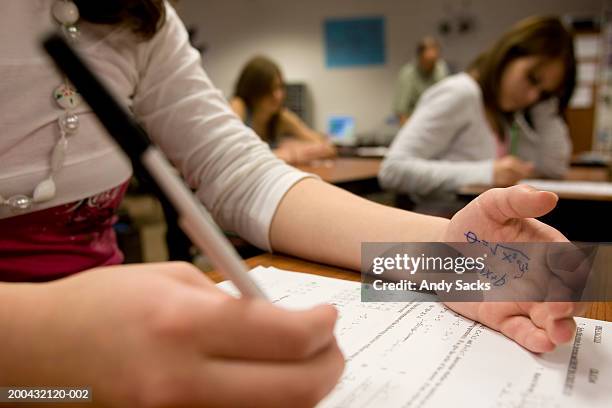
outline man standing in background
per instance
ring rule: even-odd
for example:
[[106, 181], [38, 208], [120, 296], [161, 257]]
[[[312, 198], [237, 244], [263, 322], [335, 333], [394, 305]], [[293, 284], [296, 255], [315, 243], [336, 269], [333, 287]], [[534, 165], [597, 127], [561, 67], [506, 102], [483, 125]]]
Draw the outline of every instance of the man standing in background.
[[449, 75], [449, 70], [447, 64], [440, 57], [440, 44], [434, 37], [426, 37], [419, 41], [416, 51], [417, 55], [417, 59], [416, 63], [409, 63], [403, 66], [400, 72], [393, 106], [394, 112], [402, 126], [407, 121], [413, 112], [417, 104], [420, 97], [425, 91], [428, 88]]

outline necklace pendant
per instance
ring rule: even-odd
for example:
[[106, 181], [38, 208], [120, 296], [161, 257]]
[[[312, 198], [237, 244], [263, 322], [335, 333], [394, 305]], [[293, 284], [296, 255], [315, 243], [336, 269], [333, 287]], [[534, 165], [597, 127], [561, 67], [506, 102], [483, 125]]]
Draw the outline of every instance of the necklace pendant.
[[54, 90], [53, 95], [54, 99], [59, 106], [63, 109], [74, 109], [81, 104], [81, 96], [74, 88], [69, 85], [65, 84], [61, 84]]
[[38, 203], [48, 201], [55, 197], [56, 192], [56, 188], [55, 183], [52, 177], [50, 177], [39, 183], [35, 189], [32, 198], [33, 202]]
[[78, 21], [79, 17], [79, 13], [78, 8], [72, 1], [68, 0], [58, 0], [53, 4], [52, 9], [52, 13], [54, 17], [60, 24], [65, 25], [72, 25]]
[[75, 25], [62, 25], [62, 31], [66, 38], [67, 38], [75, 44], [80, 37], [80, 33], [81, 35], [79, 28]]
[[11, 208], [11, 210], [14, 212], [26, 211], [32, 207], [32, 199], [24, 195], [18, 195], [11, 197], [4, 202]]
[[66, 113], [59, 119], [59, 123], [62, 130], [63, 130], [68, 134], [73, 134], [77, 132], [79, 127], [79, 118], [76, 114], [70, 113]]
[[58, 173], [63, 166], [65, 160], [65, 156], [67, 148], [68, 142], [66, 138], [62, 137], [58, 141], [52, 152], [51, 159], [51, 170], [52, 174]]

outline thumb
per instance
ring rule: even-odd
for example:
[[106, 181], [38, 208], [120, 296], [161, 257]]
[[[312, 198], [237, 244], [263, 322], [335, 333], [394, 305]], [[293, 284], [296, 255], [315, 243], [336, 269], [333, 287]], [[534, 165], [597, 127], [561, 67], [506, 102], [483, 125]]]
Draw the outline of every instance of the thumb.
[[532, 187], [527, 185], [518, 185], [507, 188], [497, 188], [489, 190], [482, 194], [476, 199], [479, 205], [487, 216], [498, 223], [503, 224], [510, 220], [520, 218], [530, 218], [539, 217], [548, 213], [556, 206], [558, 199], [557, 195], [551, 192], [539, 191]]

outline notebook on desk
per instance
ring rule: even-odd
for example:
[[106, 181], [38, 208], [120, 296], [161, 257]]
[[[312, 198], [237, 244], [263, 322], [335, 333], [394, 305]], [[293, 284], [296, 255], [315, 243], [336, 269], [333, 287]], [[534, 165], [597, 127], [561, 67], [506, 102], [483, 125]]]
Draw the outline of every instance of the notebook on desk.
[[[612, 382], [612, 323], [595, 320], [577, 318], [578, 332], [572, 343], [557, 348], [556, 352], [539, 355], [533, 354], [496, 332], [455, 313], [439, 303], [422, 301], [422, 294], [419, 302], [360, 302], [360, 283], [259, 267], [250, 273], [274, 302], [288, 308], [306, 308], [323, 302], [334, 304], [340, 313], [335, 332], [346, 360], [346, 369], [339, 383], [329, 396], [321, 402], [320, 407], [474, 407], [611, 407], [612, 401], [609, 386]], [[236, 294], [230, 283], [224, 282], [219, 287]]]

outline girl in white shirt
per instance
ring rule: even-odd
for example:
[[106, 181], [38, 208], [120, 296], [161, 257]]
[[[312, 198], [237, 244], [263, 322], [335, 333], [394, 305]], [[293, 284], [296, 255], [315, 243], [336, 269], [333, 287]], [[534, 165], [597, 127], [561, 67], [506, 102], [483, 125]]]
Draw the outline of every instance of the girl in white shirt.
[[[313, 406], [332, 389], [342, 372], [343, 359], [333, 333], [337, 314], [330, 305], [299, 312], [286, 311], [260, 300], [236, 299], [222, 292], [191, 265], [174, 263], [99, 267], [121, 262], [111, 247], [115, 236], [109, 231], [115, 207], [131, 174], [129, 163], [100, 127], [94, 115], [40, 52], [38, 38], [60, 21], [63, 31], [72, 38], [81, 30], [78, 48], [119, 99], [132, 110], [152, 138], [166, 153], [222, 226], [235, 231], [262, 248], [359, 271], [361, 242], [461, 241], [468, 230], [492, 241], [565, 241], [559, 232], [532, 219], [553, 209], [557, 196], [522, 186], [486, 193], [451, 221], [388, 208], [359, 198], [286, 165], [236, 116], [202, 70], [198, 53], [189, 46], [186, 32], [175, 11], [161, 0], [75, 0], [6, 0], [0, 24], [0, 169], [1, 221], [7, 227], [0, 228], [2, 275], [14, 280], [41, 280], [75, 274], [49, 283], [0, 283], [0, 384], [31, 386], [91, 386], [94, 406]], [[575, 304], [534, 303], [526, 305], [499, 302], [490, 304], [466, 303], [449, 305], [456, 311], [496, 329], [533, 351], [544, 352], [572, 339]], [[76, 30], [79, 8], [83, 17]]]
[[463, 185], [476, 184], [509, 186], [526, 177], [535, 176], [562, 178], [568, 168], [572, 145], [562, 115], [574, 88], [576, 71], [572, 36], [557, 18], [533, 17], [519, 23], [503, 36], [471, 66], [468, 72], [455, 75], [430, 88], [421, 99], [411, 120], [400, 130], [382, 166], [379, 176], [381, 184], [386, 188], [410, 194], [417, 200], [450, 199], [455, 191]]

